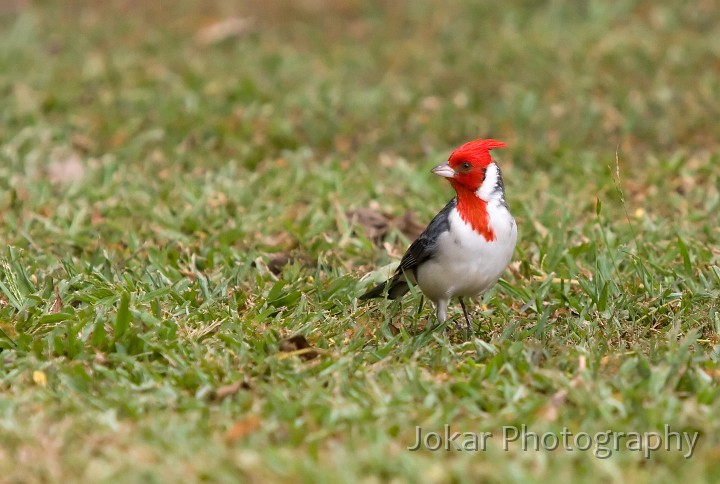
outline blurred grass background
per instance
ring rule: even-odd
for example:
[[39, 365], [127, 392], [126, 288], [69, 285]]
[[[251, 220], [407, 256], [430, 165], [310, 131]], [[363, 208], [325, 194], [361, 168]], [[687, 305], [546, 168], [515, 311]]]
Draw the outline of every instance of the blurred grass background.
[[[718, 470], [719, 257], [717, 144], [720, 137], [720, 9], [715, 2], [469, 2], [317, 0], [253, 2], [35, 2], [16, 0], [0, 4], [0, 236], [4, 245], [0, 268], [0, 468], [9, 481], [321, 480], [538, 481], [553, 476], [598, 479], [712, 481]], [[392, 222], [380, 245], [347, 212], [368, 207], [393, 219], [409, 213], [425, 224], [450, 197], [451, 189], [427, 172], [460, 143], [480, 136], [505, 140], [510, 148], [495, 153], [505, 173], [508, 201], [521, 229], [515, 264], [496, 293], [478, 304], [479, 333], [469, 340], [441, 332], [415, 334], [431, 312], [415, 317], [416, 296], [406, 304], [356, 305], [363, 275], [398, 260], [409, 240]], [[665, 424], [702, 433], [697, 454], [687, 461], [677, 453], [661, 453], [648, 462], [628, 451], [603, 461], [587, 453], [504, 452], [498, 445], [480, 454], [408, 453], [416, 424], [440, 430], [445, 422], [464, 431], [496, 431], [503, 425], [526, 423], [536, 431], [656, 430]], [[310, 361], [278, 354], [278, 341], [298, 332], [323, 353]]]

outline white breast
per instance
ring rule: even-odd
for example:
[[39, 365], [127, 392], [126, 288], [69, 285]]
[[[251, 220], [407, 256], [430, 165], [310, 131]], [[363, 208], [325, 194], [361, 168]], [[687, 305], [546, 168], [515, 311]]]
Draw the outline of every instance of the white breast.
[[417, 271], [417, 281], [420, 288], [432, 301], [445, 300], [455, 297], [477, 296], [495, 284], [511, 260], [517, 239], [517, 227], [505, 204], [500, 201], [492, 200], [488, 205], [489, 224], [495, 233], [496, 239], [488, 242], [484, 237], [473, 230], [460, 216], [456, 209], [450, 215], [450, 230], [439, 237], [437, 255], [419, 267]]

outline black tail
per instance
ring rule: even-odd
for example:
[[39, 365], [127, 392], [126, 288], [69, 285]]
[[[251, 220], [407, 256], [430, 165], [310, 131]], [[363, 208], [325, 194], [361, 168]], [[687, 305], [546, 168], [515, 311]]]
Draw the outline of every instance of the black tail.
[[378, 285], [368, 291], [359, 297], [359, 299], [364, 300], [383, 296], [387, 288], [388, 299], [395, 299], [400, 297], [406, 293], [409, 289], [408, 284], [402, 274], [398, 274], [389, 280]]

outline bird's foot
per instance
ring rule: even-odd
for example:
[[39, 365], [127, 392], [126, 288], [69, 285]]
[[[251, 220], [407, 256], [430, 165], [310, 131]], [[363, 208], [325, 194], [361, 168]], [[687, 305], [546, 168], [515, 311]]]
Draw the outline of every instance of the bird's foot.
[[466, 321], [468, 334], [472, 334], [473, 330], [473, 328], [469, 314], [465, 304], [463, 298], [459, 298], [459, 299], [465, 320]]
[[471, 332], [472, 330], [471, 326], [462, 324], [463, 323], [459, 320], [455, 320], [454, 323], [454, 327], [457, 332], [461, 332], [466, 331]]

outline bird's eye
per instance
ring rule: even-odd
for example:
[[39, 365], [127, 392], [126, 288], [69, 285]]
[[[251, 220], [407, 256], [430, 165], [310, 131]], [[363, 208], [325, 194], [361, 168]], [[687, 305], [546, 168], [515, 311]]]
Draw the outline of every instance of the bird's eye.
[[468, 162], [464, 162], [462, 165], [462, 170], [465, 171], [469, 171], [471, 168], [471, 164]]

